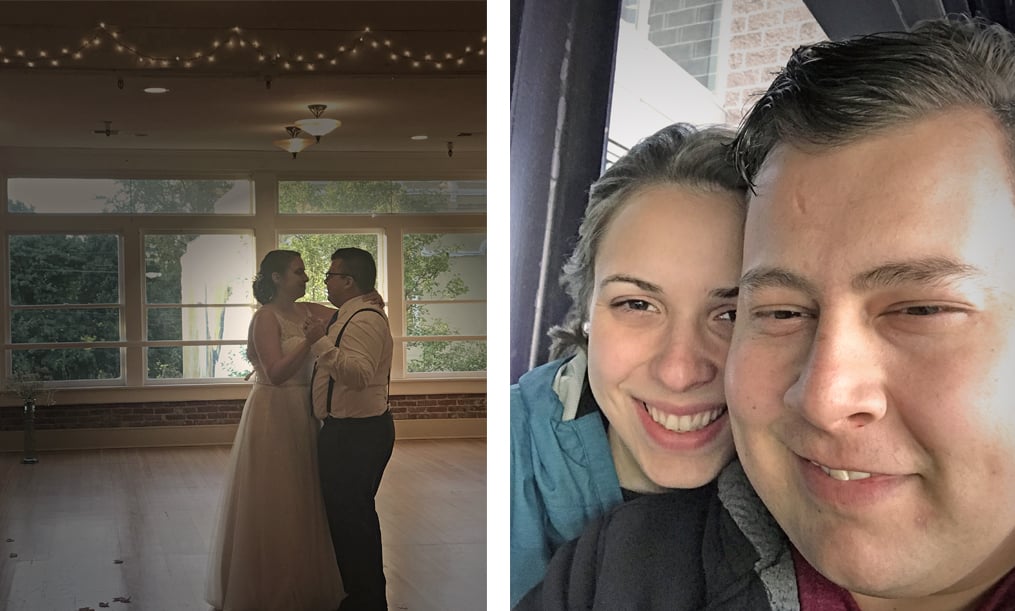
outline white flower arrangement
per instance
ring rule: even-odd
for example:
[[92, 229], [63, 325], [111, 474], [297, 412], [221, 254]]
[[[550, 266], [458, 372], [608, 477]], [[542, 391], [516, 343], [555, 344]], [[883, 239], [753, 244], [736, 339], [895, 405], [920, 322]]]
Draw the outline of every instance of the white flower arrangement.
[[46, 379], [35, 373], [16, 372], [7, 379], [6, 388], [7, 391], [19, 397], [23, 402], [27, 402], [31, 401], [36, 404], [53, 404], [53, 389], [46, 387]]

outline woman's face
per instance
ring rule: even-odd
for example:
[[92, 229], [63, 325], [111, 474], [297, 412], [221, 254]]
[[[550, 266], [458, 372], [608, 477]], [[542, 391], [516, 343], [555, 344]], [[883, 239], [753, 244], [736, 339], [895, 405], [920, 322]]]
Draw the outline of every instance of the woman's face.
[[644, 473], [658, 485], [673, 488], [697, 487], [713, 479], [734, 454], [723, 388], [724, 365], [733, 327], [742, 248], [743, 208], [731, 193], [704, 193], [673, 184], [648, 187], [631, 195], [611, 222], [601, 242], [596, 257], [588, 343], [589, 378], [591, 389], [612, 427], [631, 452]]
[[276, 285], [279, 298], [287, 298], [292, 301], [298, 299], [304, 295], [306, 291], [306, 285], [309, 280], [305, 270], [305, 266], [301, 257], [294, 257], [290, 262], [285, 271], [276, 277]]

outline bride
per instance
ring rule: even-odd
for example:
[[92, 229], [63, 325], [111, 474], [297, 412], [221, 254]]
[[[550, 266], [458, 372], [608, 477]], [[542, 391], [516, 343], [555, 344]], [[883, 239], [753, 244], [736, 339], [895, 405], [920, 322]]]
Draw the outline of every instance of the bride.
[[226, 482], [209, 560], [205, 600], [222, 611], [331, 611], [338, 608], [344, 593], [332, 546], [319, 485], [316, 445], [319, 425], [310, 412], [309, 384], [313, 361], [303, 330], [304, 324], [314, 318], [329, 318], [334, 310], [318, 304], [295, 302], [304, 295], [308, 278], [300, 252], [276, 249], [266, 254], [252, 288], [261, 306], [253, 317], [248, 335], [248, 357], [255, 371], [254, 384], [245, 403], [230, 456]]

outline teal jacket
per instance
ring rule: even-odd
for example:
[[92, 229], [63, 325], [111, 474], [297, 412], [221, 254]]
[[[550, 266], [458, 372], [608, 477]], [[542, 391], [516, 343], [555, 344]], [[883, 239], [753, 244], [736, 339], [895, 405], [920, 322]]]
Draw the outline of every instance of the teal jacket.
[[557, 360], [526, 372], [511, 389], [510, 417], [511, 473], [510, 479], [511, 527], [510, 533], [511, 601], [512, 607], [533, 587], [542, 580], [553, 552], [564, 543], [579, 536], [586, 524], [622, 502], [622, 494], [601, 415], [598, 410], [569, 421], [562, 421], [564, 408], [552, 386], [556, 373], [567, 360]]

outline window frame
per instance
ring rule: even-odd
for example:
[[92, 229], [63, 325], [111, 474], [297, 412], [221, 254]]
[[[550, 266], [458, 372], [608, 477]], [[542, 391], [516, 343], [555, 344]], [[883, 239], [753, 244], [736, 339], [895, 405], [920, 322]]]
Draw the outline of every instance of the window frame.
[[[256, 307], [256, 302], [251, 295], [249, 303], [205, 303], [153, 303], [148, 301], [147, 287], [144, 280], [140, 280], [142, 298], [140, 302], [142, 328], [141, 333], [141, 355], [145, 386], [189, 384], [236, 384], [246, 382], [242, 377], [228, 378], [148, 378], [149, 358], [149, 348], [159, 348], [217, 346], [245, 346], [247, 342], [246, 338], [231, 340], [158, 340], [149, 338], [148, 315], [151, 310], [178, 308], [182, 310], [197, 308], [211, 308], [218, 307], [239, 309]], [[141, 270], [146, 268], [145, 240], [148, 236], [189, 234], [208, 235], [242, 235], [249, 236], [256, 259], [257, 246], [256, 233], [252, 230], [242, 229], [224, 229], [208, 230], [204, 228], [181, 228], [162, 228], [154, 230], [141, 229], [140, 242]], [[257, 261], [251, 261], [247, 276], [252, 279], [256, 273]], [[143, 270], [141, 276], [146, 276]]]
[[[385, 169], [389, 176], [373, 176], [363, 167], [342, 174], [322, 169], [311, 173], [266, 169], [260, 164], [232, 160], [168, 162], [159, 154], [141, 152], [130, 169], [124, 169], [112, 152], [68, 163], [86, 168], [66, 171], [46, 157], [29, 155], [0, 172], [0, 195], [5, 199], [0, 214], [0, 248], [8, 249], [8, 234], [108, 232], [120, 235], [122, 315], [121, 358], [124, 376], [117, 387], [105, 381], [52, 385], [59, 390], [55, 401], [64, 404], [197, 400], [232, 400], [246, 397], [250, 382], [226, 379], [178, 380], [169, 383], [146, 380], [146, 324], [143, 298], [144, 232], [182, 233], [252, 232], [255, 240], [255, 264], [276, 246], [279, 234], [343, 232], [379, 228], [383, 239], [388, 281], [386, 296], [392, 329], [403, 329], [401, 228], [411, 228], [411, 232], [429, 232], [437, 222], [442, 232], [462, 228], [485, 232], [487, 213], [394, 214], [390, 215], [278, 214], [278, 182], [288, 180], [459, 180], [486, 181], [485, 172], [474, 169], [455, 176], [435, 176]], [[254, 203], [251, 215], [122, 214], [7, 213], [7, 180], [13, 178], [70, 178], [251, 180]], [[487, 376], [463, 377], [404, 378], [394, 375], [404, 370], [404, 364], [396, 349], [391, 394], [485, 393]], [[0, 280], [0, 312], [6, 319], [0, 338], [0, 389], [4, 388], [10, 371], [11, 341], [8, 269]], [[256, 168], [248, 172], [206, 170], [202, 168], [245, 166]], [[18, 401], [8, 393], [0, 392], [0, 404], [13, 405]], [[166, 172], [165, 167], [180, 167]], [[126, 282], [130, 276], [138, 281]]]
[[[114, 387], [126, 385], [126, 350], [128, 346], [125, 330], [126, 309], [125, 280], [125, 246], [123, 236], [113, 231], [87, 229], [83, 230], [56, 230], [52, 229], [22, 230], [5, 230], [0, 238], [0, 246], [6, 260], [2, 270], [3, 276], [0, 291], [2, 298], [0, 306], [4, 312], [2, 362], [4, 366], [0, 376], [5, 381], [12, 374], [14, 352], [30, 350], [86, 349], [90, 348], [115, 349], [119, 351], [119, 374], [116, 378], [67, 380], [52, 381], [47, 384], [55, 388], [98, 387]], [[110, 235], [117, 239], [117, 303], [75, 304], [26, 304], [16, 305], [12, 303], [10, 286], [12, 261], [9, 255], [12, 236], [34, 236], [39, 235], [69, 236], [74, 235]], [[13, 342], [13, 312], [36, 310], [74, 310], [99, 308], [118, 309], [119, 340], [110, 341], [84, 342]], [[6, 179], [3, 190], [6, 194]]]
[[[488, 299], [436, 300], [431, 299], [406, 301], [404, 293], [404, 282], [400, 281], [402, 306], [401, 311], [401, 326], [397, 327], [401, 332], [395, 338], [395, 352], [399, 357], [403, 375], [408, 379], [422, 379], [469, 378], [486, 379], [487, 369], [480, 371], [442, 372], [409, 372], [407, 358], [408, 343], [417, 342], [456, 341], [484, 341], [489, 351], [488, 335], [418, 336], [409, 336], [407, 329], [407, 307], [413, 303], [481, 303], [488, 304]], [[435, 225], [414, 227], [408, 231], [403, 231], [399, 237], [401, 257], [404, 275], [404, 253], [402, 249], [406, 235], [415, 234], [439, 234], [443, 235], [464, 234], [481, 234], [487, 240], [488, 232], [486, 227], [450, 227], [440, 224]]]

